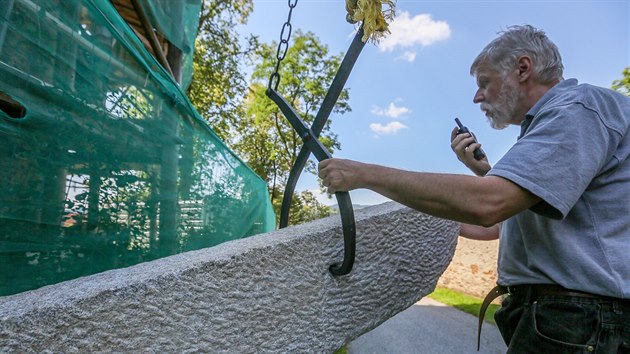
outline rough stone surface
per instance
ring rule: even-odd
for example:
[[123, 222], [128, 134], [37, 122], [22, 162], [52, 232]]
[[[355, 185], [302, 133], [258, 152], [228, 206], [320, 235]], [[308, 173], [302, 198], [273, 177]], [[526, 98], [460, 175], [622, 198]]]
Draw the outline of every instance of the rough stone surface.
[[19, 294], [0, 298], [0, 352], [235, 352], [242, 353], [265, 352], [331, 352], [410, 306], [434, 289], [436, 282], [451, 260], [457, 243], [458, 224], [422, 214], [392, 202], [357, 211], [357, 254], [353, 271], [348, 275], [334, 278], [328, 271], [329, 264], [342, 259], [343, 240], [339, 218], [334, 216], [305, 224], [129, 267], [93, 275]]

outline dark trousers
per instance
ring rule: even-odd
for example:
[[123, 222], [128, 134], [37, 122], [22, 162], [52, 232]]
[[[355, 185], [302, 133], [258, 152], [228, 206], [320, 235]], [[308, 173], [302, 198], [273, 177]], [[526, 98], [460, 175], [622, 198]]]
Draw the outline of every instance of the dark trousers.
[[533, 296], [529, 294], [514, 294], [505, 296], [501, 307], [495, 314], [495, 320], [508, 347], [507, 354], [518, 353], [556, 354], [573, 353], [630, 354], [630, 302], [602, 299], [567, 296]]

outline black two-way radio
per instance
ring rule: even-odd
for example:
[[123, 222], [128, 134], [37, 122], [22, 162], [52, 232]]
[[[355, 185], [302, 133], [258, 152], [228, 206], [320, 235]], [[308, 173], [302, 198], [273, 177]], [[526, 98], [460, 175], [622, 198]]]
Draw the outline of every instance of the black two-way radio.
[[[468, 128], [462, 124], [459, 118], [455, 118], [455, 120], [458, 126], [458, 130], [457, 134], [469, 133], [471, 137], [473, 137], [475, 143], [478, 143], [474, 135], [470, 132]], [[480, 148], [478, 148], [473, 151], [473, 155], [476, 160], [480, 160], [484, 158], [486, 156], [484, 151]]]

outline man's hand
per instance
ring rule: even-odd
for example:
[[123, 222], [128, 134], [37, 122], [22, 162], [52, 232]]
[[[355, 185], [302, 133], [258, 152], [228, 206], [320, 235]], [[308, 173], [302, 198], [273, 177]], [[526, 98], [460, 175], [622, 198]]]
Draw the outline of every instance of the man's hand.
[[462, 223], [460, 229], [460, 236], [470, 239], [474, 240], [487, 241], [495, 240], [499, 239], [500, 233], [500, 224], [496, 224], [490, 227], [486, 227], [475, 225], [470, 224]]
[[363, 173], [363, 168], [365, 164], [356, 161], [332, 158], [320, 162], [318, 168], [318, 176], [323, 180], [323, 184], [327, 189], [328, 193], [332, 194], [341, 191], [349, 191], [357, 188], [361, 188], [361, 177]]
[[487, 173], [491, 168], [486, 156], [480, 160], [475, 160], [473, 152], [482, 145], [475, 142], [475, 139], [468, 133], [458, 134], [458, 129], [456, 126], [451, 133], [451, 147], [458, 159], [474, 173], [479, 176], [485, 176]]

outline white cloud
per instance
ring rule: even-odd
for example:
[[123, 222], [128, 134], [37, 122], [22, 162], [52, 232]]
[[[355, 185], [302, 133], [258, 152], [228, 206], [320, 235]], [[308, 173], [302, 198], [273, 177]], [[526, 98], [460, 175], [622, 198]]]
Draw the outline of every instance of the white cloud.
[[414, 62], [416, 58], [417, 54], [416, 52], [412, 51], [407, 51], [400, 56], [396, 59], [401, 59], [410, 62]]
[[402, 115], [410, 113], [412, 111], [406, 107], [401, 107], [397, 106], [392, 101], [387, 108], [381, 108], [377, 106], [373, 107], [370, 113], [380, 116], [385, 116], [393, 118], [397, 118]]
[[409, 12], [404, 11], [399, 14], [390, 25], [390, 29], [391, 33], [378, 44], [381, 51], [391, 51], [397, 47], [411, 47], [418, 44], [424, 47], [449, 38], [451, 34], [450, 25], [445, 21], [437, 21], [433, 20], [430, 14], [421, 14], [411, 17]]
[[374, 123], [370, 124], [370, 129], [375, 133], [378, 135], [386, 135], [395, 134], [399, 131], [408, 127], [406, 126], [400, 122], [396, 121], [389, 123], [385, 125], [383, 125], [379, 123]]

